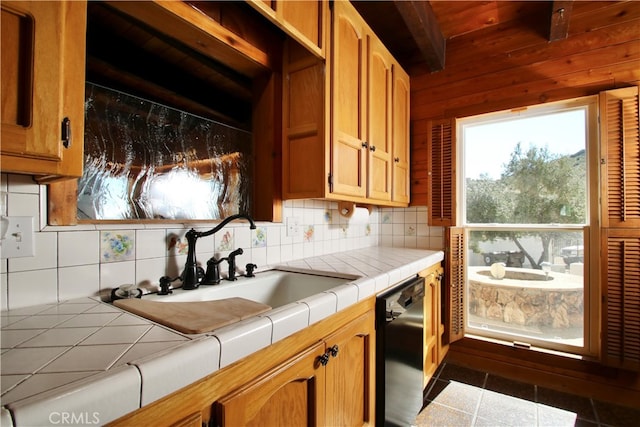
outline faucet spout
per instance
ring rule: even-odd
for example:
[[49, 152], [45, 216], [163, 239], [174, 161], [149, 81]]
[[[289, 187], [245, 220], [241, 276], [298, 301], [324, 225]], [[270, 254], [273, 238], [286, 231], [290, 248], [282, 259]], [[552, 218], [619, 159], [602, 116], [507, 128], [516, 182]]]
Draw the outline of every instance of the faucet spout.
[[190, 290], [198, 287], [204, 273], [203, 269], [197, 265], [196, 256], [196, 242], [198, 238], [209, 236], [216, 233], [226, 226], [230, 222], [239, 219], [246, 219], [250, 224], [250, 229], [256, 229], [256, 226], [252, 218], [246, 214], [235, 214], [226, 218], [220, 223], [210, 230], [203, 232], [199, 232], [192, 228], [186, 233], [186, 237], [188, 245], [188, 252], [184, 270], [181, 276], [183, 289]]

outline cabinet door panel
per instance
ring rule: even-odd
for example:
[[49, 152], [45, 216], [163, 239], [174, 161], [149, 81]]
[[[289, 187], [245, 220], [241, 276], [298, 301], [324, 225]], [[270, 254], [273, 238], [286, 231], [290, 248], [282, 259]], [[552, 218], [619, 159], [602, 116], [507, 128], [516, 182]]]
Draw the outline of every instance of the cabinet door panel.
[[440, 308], [440, 288], [443, 269], [440, 265], [436, 265], [420, 273], [425, 279], [424, 318], [424, 352], [424, 363], [423, 367], [424, 375], [424, 387], [433, 376], [438, 366], [441, 359], [439, 352], [440, 330], [441, 319]]
[[331, 358], [326, 367], [326, 378], [327, 382], [326, 395], [326, 425], [337, 426], [359, 426], [374, 422], [374, 390], [373, 371], [375, 364], [375, 357], [374, 352], [375, 342], [374, 318], [372, 313], [368, 313], [348, 325], [340, 331], [326, 340], [327, 349], [337, 346], [337, 355]]
[[222, 426], [258, 426], [299, 425], [319, 426], [323, 425], [325, 377], [325, 370], [318, 364], [317, 360], [324, 352], [324, 344], [317, 344], [289, 362], [264, 375], [240, 390], [216, 402], [215, 408], [218, 424]]
[[281, 9], [282, 16], [285, 22], [290, 24], [306, 38], [318, 47], [322, 47], [322, 25], [321, 27], [323, 2], [321, 1], [314, 2], [294, 0], [282, 0], [277, 3], [277, 7]]
[[[61, 68], [57, 65], [62, 54], [60, 41], [55, 30], [63, 25], [62, 8], [48, 6], [46, 2], [36, 2], [32, 5], [24, 5], [19, 2], [3, 2], [2, 13], [2, 103], [3, 107], [2, 120], [2, 153], [13, 153], [30, 157], [56, 160], [60, 159], [58, 139], [58, 109], [56, 104], [61, 98]], [[42, 81], [45, 74], [47, 78], [47, 85], [39, 85], [32, 87], [30, 80]]]
[[368, 197], [379, 200], [391, 200], [391, 194], [391, 106], [392, 84], [392, 57], [377, 38], [369, 37], [369, 43], [370, 53], [368, 58], [369, 62], [368, 75], [369, 86], [368, 107], [369, 107], [367, 120], [369, 127], [367, 136], [369, 148], [368, 156], [369, 160], [368, 164], [369, 168]]
[[[44, 182], [60, 177], [77, 177], [82, 174], [84, 119], [86, 1], [2, 1], [1, 95], [2, 99], [1, 151], [3, 172], [22, 173], [36, 175]], [[65, 118], [69, 118], [70, 134], [74, 139], [63, 145], [61, 135], [62, 123]]]
[[409, 154], [410, 150], [409, 127], [410, 85], [410, 80], [408, 75], [400, 67], [394, 66], [393, 71], [393, 107], [392, 128], [393, 138], [392, 195], [393, 202], [409, 203], [410, 195], [410, 163]]
[[366, 172], [363, 146], [366, 127], [364, 111], [366, 111], [365, 90], [366, 85], [364, 72], [366, 48], [365, 23], [350, 5], [346, 5], [341, 2], [335, 2], [334, 8], [332, 95], [332, 117], [333, 121], [332, 158], [333, 193], [362, 197], [366, 195], [365, 182]]

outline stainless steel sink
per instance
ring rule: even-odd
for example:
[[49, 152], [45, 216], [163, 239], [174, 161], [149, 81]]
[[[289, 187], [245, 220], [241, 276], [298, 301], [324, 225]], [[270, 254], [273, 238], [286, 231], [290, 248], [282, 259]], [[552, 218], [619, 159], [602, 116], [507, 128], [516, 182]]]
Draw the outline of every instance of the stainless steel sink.
[[201, 285], [198, 289], [190, 290], [174, 289], [172, 294], [164, 295], [150, 294], [143, 296], [143, 299], [161, 302], [179, 302], [208, 301], [234, 297], [239, 297], [266, 304], [274, 308], [282, 306], [331, 289], [360, 278], [357, 276], [310, 271], [291, 271], [275, 269], [256, 273], [255, 277], [239, 277], [237, 281], [231, 282], [223, 280], [219, 285]]

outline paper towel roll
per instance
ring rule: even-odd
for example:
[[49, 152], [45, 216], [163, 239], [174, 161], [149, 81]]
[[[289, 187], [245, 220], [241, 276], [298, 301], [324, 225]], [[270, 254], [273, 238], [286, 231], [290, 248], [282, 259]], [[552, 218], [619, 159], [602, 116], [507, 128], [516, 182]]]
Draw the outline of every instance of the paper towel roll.
[[353, 214], [348, 221], [350, 225], [359, 224], [365, 224], [369, 223], [369, 209], [362, 207], [355, 207]]

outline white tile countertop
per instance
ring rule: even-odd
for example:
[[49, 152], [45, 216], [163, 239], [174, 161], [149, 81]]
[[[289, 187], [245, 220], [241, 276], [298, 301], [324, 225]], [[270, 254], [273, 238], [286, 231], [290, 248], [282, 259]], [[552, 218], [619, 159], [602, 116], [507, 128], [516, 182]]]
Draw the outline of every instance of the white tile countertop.
[[398, 283], [443, 260], [443, 252], [437, 251], [380, 247], [370, 247], [362, 249], [291, 261], [283, 265], [292, 268], [353, 275], [360, 278], [321, 293], [204, 334], [185, 335], [122, 310], [97, 298], [86, 298], [1, 312], [2, 325], [0, 366], [1, 378], [2, 425], [33, 426], [68, 424], [104, 424], [158, 399], [341, 310]]

